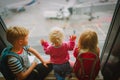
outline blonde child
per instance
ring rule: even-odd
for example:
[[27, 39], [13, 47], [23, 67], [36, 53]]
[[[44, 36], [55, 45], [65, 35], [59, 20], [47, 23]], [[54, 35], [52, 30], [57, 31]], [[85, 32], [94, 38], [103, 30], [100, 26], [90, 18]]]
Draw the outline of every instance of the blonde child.
[[76, 36], [74, 35], [70, 36], [70, 38], [68, 42], [65, 42], [63, 41], [64, 37], [64, 33], [62, 29], [57, 27], [54, 27], [51, 31], [49, 35], [49, 37], [51, 44], [50, 44], [46, 41], [45, 40], [41, 40], [41, 43], [43, 47], [46, 54], [50, 55], [50, 60], [53, 64], [53, 67], [55, 75], [57, 80], [62, 80], [69, 79], [71, 76], [71, 67], [69, 61], [69, 57], [70, 59], [69, 52], [67, 52], [73, 50], [75, 43]]
[[[2, 53], [2, 57], [3, 63], [1, 64], [6, 66], [4, 67], [6, 68], [2, 67], [3, 69], [3, 74], [5, 73], [10, 76], [3, 75], [6, 79], [7, 80], [44, 80], [44, 79], [52, 69], [52, 64], [48, 64], [49, 62], [44, 61], [40, 54], [34, 49], [32, 47], [28, 46], [28, 40], [29, 30], [23, 27], [15, 26], [8, 28], [6, 33], [7, 39], [12, 45], [12, 47], [10, 47], [10, 46], [4, 49]], [[31, 65], [30, 62], [28, 59], [28, 52], [30, 52], [38, 58], [42, 63], [38, 64], [39, 63], [33, 62]], [[10, 55], [10, 54], [14, 54], [15, 55]], [[13, 56], [16, 55], [17, 57]], [[8, 60], [7, 61], [7, 62], [4, 61]], [[4, 70], [5, 69], [7, 70]]]
[[[100, 62], [99, 55], [100, 51], [98, 47], [98, 38], [97, 34], [94, 30], [88, 29], [84, 31], [81, 35], [78, 41], [78, 45], [75, 49], [73, 54], [76, 59], [75, 66], [74, 64], [74, 69], [73, 69], [76, 75], [79, 80], [95, 80], [95, 79], [98, 74], [100, 67]], [[91, 64], [95, 61], [96, 61], [93, 71], [90, 71], [93, 69], [91, 69], [93, 65]], [[89, 74], [90, 72], [90, 76], [93, 72], [93, 75], [91, 76], [90, 77]], [[90, 60], [94, 59], [93, 60], [93, 61]], [[83, 70], [84, 68], [84, 72]]]

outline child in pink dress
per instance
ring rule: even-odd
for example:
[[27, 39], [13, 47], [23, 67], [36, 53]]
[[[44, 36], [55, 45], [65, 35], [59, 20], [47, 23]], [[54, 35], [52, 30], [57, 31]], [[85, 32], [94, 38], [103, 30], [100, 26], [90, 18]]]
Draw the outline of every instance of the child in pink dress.
[[63, 30], [61, 28], [55, 27], [57, 28], [53, 28], [50, 33], [49, 36], [49, 38], [51, 42], [51, 44], [50, 44], [44, 40], [41, 40], [41, 43], [43, 47], [46, 54], [50, 55], [50, 60], [53, 64], [53, 67], [55, 75], [57, 80], [64, 80], [69, 79], [71, 75], [71, 70], [72, 72], [71, 67], [69, 61], [70, 58], [68, 50], [69, 51], [73, 50], [73, 49], [75, 45], [76, 36], [74, 35], [70, 36], [70, 38], [68, 42], [63, 42], [64, 34]]

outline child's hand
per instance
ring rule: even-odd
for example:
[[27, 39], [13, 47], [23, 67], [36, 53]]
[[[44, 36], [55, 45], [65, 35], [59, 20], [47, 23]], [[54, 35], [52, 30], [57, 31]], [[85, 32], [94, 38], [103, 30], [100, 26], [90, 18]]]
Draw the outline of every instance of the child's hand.
[[71, 35], [70, 38], [71, 41], [75, 41], [76, 39], [76, 35]]
[[44, 61], [43, 64], [45, 67], [48, 67], [48, 65], [46, 65], [52, 62], [48, 61]]
[[40, 42], [41, 44], [45, 44], [43, 43], [47, 42], [43, 39], [41, 39]]
[[49, 46], [48, 42], [43, 39], [41, 39], [40, 42], [43, 47], [48, 47]]

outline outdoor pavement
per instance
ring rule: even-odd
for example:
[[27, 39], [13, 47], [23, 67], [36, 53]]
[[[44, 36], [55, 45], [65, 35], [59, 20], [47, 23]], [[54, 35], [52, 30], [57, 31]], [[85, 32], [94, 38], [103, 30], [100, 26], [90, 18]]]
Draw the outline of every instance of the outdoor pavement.
[[[29, 29], [30, 31], [29, 40], [29, 44], [40, 52], [41, 55], [46, 59], [48, 59], [49, 56], [46, 56], [44, 53], [43, 49], [40, 44], [40, 39], [44, 39], [48, 41], [48, 36], [49, 32], [52, 27], [57, 26], [63, 28], [65, 32], [66, 38], [65, 36], [65, 40], [68, 40], [70, 35], [75, 34], [77, 37], [76, 44], [77, 42], [79, 37], [82, 31], [83, 31], [88, 28], [90, 28], [96, 31], [98, 35], [99, 41], [99, 45], [101, 52], [105, 41], [105, 39], [110, 25], [110, 21], [111, 22], [115, 7], [115, 1], [117, 0], [109, 0], [110, 5], [112, 3], [113, 3], [112, 6], [110, 6], [103, 9], [102, 5], [98, 7], [94, 6], [95, 10], [91, 11], [91, 9], [91, 7], [84, 8], [88, 10], [87, 11], [81, 10], [84, 12], [80, 12], [80, 9], [82, 8], [76, 7], [78, 8], [74, 8], [73, 13], [70, 18], [69, 20], [63, 19], [64, 20], [50, 19], [46, 19], [43, 15], [44, 11], [57, 10], [58, 10], [64, 6], [64, 7], [70, 5], [74, 6], [79, 5], [76, 0], [76, 2], [73, 0], [70, 1], [74, 1], [70, 3], [65, 0], [36, 0], [36, 2], [30, 5], [25, 7], [25, 12], [24, 10], [19, 12], [13, 12], [9, 10], [8, 10], [6, 15], [3, 16], [3, 18], [5, 22], [7, 27], [18, 25], [19, 26], [23, 26]], [[18, 0], [19, 2], [15, 1], [17, 2], [14, 3], [14, 1], [10, 4], [6, 5], [8, 6], [17, 3], [18, 5], [20, 1]], [[70, 54], [72, 58], [70, 59], [74, 60], [72, 53], [71, 51]], [[89, 19], [92, 18], [92, 19], [90, 22]], [[98, 4], [99, 6], [99, 2], [97, 2]], [[99, 9], [96, 9], [97, 7]], [[102, 9], [101, 8], [99, 7], [102, 7]], [[99, 0], [95, 0], [97, 1]], [[91, 14], [89, 13], [91, 12]], [[93, 3], [94, 5], [94, 2]]]

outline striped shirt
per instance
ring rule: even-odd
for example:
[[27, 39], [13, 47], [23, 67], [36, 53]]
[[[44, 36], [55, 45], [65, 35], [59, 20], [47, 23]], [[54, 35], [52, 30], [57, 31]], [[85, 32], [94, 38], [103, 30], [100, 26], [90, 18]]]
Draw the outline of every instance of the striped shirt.
[[8, 59], [8, 65], [11, 71], [15, 74], [16, 74], [24, 70], [22, 65], [20, 61], [15, 57], [12, 56], [12, 57]]

